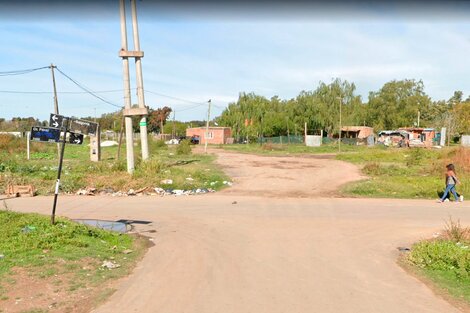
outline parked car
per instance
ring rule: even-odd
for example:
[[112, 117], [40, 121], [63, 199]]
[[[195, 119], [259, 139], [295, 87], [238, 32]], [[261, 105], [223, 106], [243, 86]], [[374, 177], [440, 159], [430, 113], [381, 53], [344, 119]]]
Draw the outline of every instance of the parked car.
[[200, 142], [200, 136], [196, 135], [193, 135], [190, 139], [190, 143], [193, 144], [199, 144]]

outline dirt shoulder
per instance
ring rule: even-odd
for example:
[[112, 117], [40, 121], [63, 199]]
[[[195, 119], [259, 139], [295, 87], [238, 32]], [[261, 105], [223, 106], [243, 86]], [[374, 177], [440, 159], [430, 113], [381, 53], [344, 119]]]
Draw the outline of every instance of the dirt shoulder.
[[233, 180], [233, 187], [224, 190], [221, 194], [240, 195], [250, 195], [264, 197], [299, 197], [303, 198], [316, 197], [326, 197], [339, 196], [338, 191], [341, 186], [348, 183], [360, 180], [365, 178], [356, 165], [342, 161], [334, 160], [332, 155], [307, 155], [285, 156], [265, 156], [224, 151], [220, 149], [209, 149], [209, 153], [217, 155], [217, 162], [222, 168]]

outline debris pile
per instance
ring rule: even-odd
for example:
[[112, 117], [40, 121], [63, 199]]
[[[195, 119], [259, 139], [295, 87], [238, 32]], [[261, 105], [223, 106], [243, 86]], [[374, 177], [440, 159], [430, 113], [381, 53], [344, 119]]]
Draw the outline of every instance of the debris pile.
[[[78, 190], [75, 194], [77, 195], [96, 196], [94, 195], [109, 196], [117, 197], [136, 196], [171, 196], [169, 195], [178, 196], [199, 195], [203, 194], [212, 193], [216, 191], [211, 188], [200, 188], [185, 190], [187, 189], [178, 189], [155, 187], [156, 188], [147, 187], [135, 190], [130, 188], [127, 192], [123, 191], [115, 191], [111, 188], [107, 188], [99, 191], [95, 188], [88, 187], [88, 188]], [[231, 184], [229, 181], [226, 185]]]

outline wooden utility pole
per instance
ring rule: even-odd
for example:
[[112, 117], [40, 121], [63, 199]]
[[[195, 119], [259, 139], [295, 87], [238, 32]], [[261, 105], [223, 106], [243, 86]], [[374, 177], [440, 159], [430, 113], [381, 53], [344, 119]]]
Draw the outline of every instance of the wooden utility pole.
[[304, 127], [304, 141], [306, 144], [307, 134], [307, 122], [305, 122]]
[[[57, 66], [54, 66], [51, 62], [50, 69], [51, 67], [52, 80], [53, 84], [54, 100], [54, 112], [57, 116], [59, 113], [58, 102], [56, 85], [54, 69]], [[58, 142], [57, 145], [57, 149], [59, 158], [60, 158], [61, 152], [60, 144]], [[49, 126], [51, 126], [50, 124]]]
[[339, 97], [340, 102], [339, 103], [339, 139], [338, 144], [339, 154], [341, 151], [341, 142], [342, 124], [342, 99], [343, 98]]
[[[134, 150], [133, 137], [132, 120], [131, 116], [125, 116], [126, 140], [127, 164], [127, 170], [131, 175], [134, 171], [135, 166], [134, 159]], [[131, 110], [130, 78], [129, 75], [129, 63], [128, 56], [122, 56], [123, 64], [123, 72], [124, 94], [124, 99], [125, 109]], [[126, 17], [124, 0], [120, 0], [120, 16], [121, 38], [121, 52], [127, 52], [128, 47], [127, 40]]]
[[209, 134], [209, 125], [210, 117], [211, 103], [211, 99], [209, 99], [208, 102], [208, 112], [206, 125], [205, 140], [205, 145], [204, 152], [207, 153], [208, 140]]
[[176, 136], [176, 129], [175, 120], [175, 116], [176, 112], [174, 110], [173, 113], [173, 118], [172, 133], [172, 138], [175, 138]]

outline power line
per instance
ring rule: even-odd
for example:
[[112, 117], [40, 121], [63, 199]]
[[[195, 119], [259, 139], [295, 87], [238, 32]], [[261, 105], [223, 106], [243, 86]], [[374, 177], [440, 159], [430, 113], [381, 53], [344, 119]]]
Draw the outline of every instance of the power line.
[[205, 105], [205, 103], [203, 103], [193, 106], [178, 110], [175, 110], [175, 112], [181, 112], [197, 108], [201, 106]]
[[56, 67], [57, 71], [60, 73], [76, 85], [87, 93], [100, 100], [106, 103], [115, 107], [122, 108], [122, 107], [111, 102], [107, 100], [100, 96], [99, 96], [89, 89], [76, 81]]
[[4, 71], [0, 72], [0, 76], [9, 76], [27, 74], [36, 71], [44, 69], [50, 68], [50, 66], [46, 66], [42, 67], [29, 69], [18, 70], [8, 71]]
[[[0, 90], [0, 93], [22, 94], [49, 94], [54, 93], [51, 91], [29, 91], [9, 90]], [[89, 92], [85, 91], [59, 91], [56, 93], [63, 94], [86, 94]], [[108, 93], [119, 92], [123, 92], [123, 90], [121, 89], [116, 89], [114, 90], [110, 90], [92, 91], [95, 93]]]
[[205, 104], [205, 102], [198, 102], [185, 99], [172, 96], [163, 94], [148, 90], [144, 90], [144, 92], [146, 92], [157, 95], [168, 98], [181, 101], [184, 102], [195, 104]]

